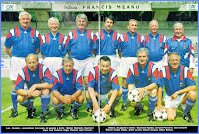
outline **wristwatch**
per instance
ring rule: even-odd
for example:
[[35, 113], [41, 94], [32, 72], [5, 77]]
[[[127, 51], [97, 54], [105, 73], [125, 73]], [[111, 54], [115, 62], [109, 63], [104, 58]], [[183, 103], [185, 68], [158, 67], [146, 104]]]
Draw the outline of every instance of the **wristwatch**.
[[107, 105], [111, 107], [111, 106], [108, 102]]

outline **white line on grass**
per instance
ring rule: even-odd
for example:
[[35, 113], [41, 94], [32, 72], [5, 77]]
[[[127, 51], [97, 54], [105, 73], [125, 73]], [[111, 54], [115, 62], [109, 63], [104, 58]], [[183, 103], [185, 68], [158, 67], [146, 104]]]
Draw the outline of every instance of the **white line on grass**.
[[[5, 113], [4, 112], [9, 110], [13, 107], [11, 106], [3, 110], [1, 110], [1, 113]], [[18, 103], [17, 105], [19, 105]]]

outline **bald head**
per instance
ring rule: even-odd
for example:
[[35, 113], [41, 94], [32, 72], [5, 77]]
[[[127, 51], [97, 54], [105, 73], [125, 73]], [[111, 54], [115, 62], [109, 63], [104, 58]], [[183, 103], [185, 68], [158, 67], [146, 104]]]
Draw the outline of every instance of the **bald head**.
[[157, 34], [158, 30], [159, 27], [158, 22], [157, 20], [152, 20], [151, 22], [150, 20], [149, 27], [150, 30], [152, 35], [155, 36]]
[[28, 69], [34, 73], [37, 69], [38, 65], [38, 59], [37, 55], [33, 54], [28, 54], [30, 55], [27, 55], [25, 59], [27, 67], [30, 68]]

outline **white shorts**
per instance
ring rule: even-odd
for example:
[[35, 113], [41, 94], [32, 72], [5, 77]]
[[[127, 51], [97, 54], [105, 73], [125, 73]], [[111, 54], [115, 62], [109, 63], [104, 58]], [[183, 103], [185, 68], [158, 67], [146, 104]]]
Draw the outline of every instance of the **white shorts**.
[[128, 73], [128, 71], [131, 65], [132, 65], [137, 62], [138, 62], [137, 57], [122, 57], [121, 60], [120, 65], [119, 76], [124, 77], [126, 78]]
[[62, 57], [47, 57], [43, 60], [43, 64], [48, 68], [49, 68], [49, 69], [51, 73], [52, 74], [59, 69], [62, 68]]
[[165, 108], [178, 108], [178, 107], [181, 103], [182, 100], [186, 93], [185, 93], [181, 95], [177, 95], [179, 96], [175, 99], [171, 101], [171, 96], [168, 96], [165, 92], [164, 102], [165, 100]]
[[160, 61], [154, 62], [153, 62], [158, 68], [159, 71], [163, 66], [163, 61], [161, 59]]
[[108, 100], [108, 96], [109, 92], [106, 94], [102, 95], [101, 94], [99, 99], [102, 100]]
[[15, 80], [16, 82], [18, 74], [21, 69], [26, 65], [25, 58], [23, 57], [12, 57], [11, 60], [11, 65], [10, 78], [11, 80]]
[[91, 71], [92, 67], [93, 67], [92, 62], [92, 58], [90, 57], [84, 60], [78, 60], [74, 58], [73, 57], [74, 63], [74, 69], [79, 70], [77, 71], [81, 72], [82, 76], [88, 76], [90, 71]]
[[108, 56], [110, 58], [111, 62], [111, 69], [112, 67], [115, 71], [116, 70], [118, 65], [118, 61], [116, 59], [116, 55], [99, 55], [101, 56], [97, 55], [95, 59], [95, 64], [93, 65], [97, 66], [99, 62], [100, 57], [104, 56]]

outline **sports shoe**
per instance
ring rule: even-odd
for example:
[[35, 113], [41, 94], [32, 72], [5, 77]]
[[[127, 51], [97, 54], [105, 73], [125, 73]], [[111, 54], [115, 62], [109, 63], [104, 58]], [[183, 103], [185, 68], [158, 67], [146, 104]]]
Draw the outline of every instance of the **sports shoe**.
[[14, 118], [19, 115], [18, 114], [18, 113], [14, 107], [12, 108], [11, 109], [12, 113], [11, 114], [9, 117], [10, 118]]
[[78, 109], [74, 109], [74, 111], [71, 110], [70, 113], [73, 119], [78, 119], [78, 114], [77, 113]]
[[28, 113], [27, 119], [33, 119], [34, 116], [33, 115], [32, 108], [28, 108], [30, 109], [25, 109], [29, 112]]
[[154, 111], [151, 111], [148, 113], [149, 121], [154, 121], [153, 112]]
[[36, 108], [34, 108], [33, 107], [32, 112], [33, 117], [36, 117], [37, 116], [36, 112]]
[[87, 108], [86, 111], [92, 113], [92, 108]]
[[111, 108], [109, 112], [110, 117], [114, 118], [115, 117], [116, 117], [114, 108]]
[[121, 111], [126, 111], [127, 109], [127, 104], [125, 103], [123, 104], [122, 105], [122, 106], [120, 110]]
[[57, 115], [56, 120], [61, 120], [63, 118], [64, 114], [64, 112], [60, 112], [57, 110], [56, 109]]
[[190, 112], [188, 112], [187, 115], [183, 115], [183, 119], [188, 121], [190, 123], [194, 123], [194, 121], [192, 119]]
[[47, 122], [46, 117], [45, 117], [47, 113], [47, 111], [43, 112], [41, 112], [40, 117], [40, 123], [43, 124]]
[[48, 110], [47, 108], [46, 115], [49, 115], [50, 113], [49, 108]]
[[143, 106], [144, 105], [140, 103], [139, 102], [137, 106], [135, 106], [135, 115], [137, 116], [141, 115], [142, 111], [144, 111]]

